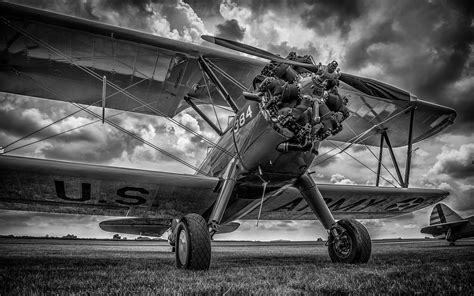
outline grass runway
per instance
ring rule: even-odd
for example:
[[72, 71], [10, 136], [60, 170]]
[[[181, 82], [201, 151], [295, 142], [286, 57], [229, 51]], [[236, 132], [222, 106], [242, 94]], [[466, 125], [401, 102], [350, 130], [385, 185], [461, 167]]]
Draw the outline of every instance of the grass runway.
[[337, 264], [331, 263], [324, 243], [253, 243], [213, 242], [212, 266], [208, 272], [198, 272], [178, 270], [174, 267], [174, 256], [166, 242], [144, 241], [57, 240], [25, 239], [0, 239], [0, 295], [18, 295], [117, 294], [135, 295], [140, 294], [177, 295], [223, 295], [262, 294], [266, 295], [369, 294], [441, 294], [474, 295], [474, 240], [460, 240], [455, 247], [449, 247], [445, 241], [433, 240], [407, 241], [403, 240], [385, 241], [374, 241], [371, 260], [366, 264], [359, 265]]

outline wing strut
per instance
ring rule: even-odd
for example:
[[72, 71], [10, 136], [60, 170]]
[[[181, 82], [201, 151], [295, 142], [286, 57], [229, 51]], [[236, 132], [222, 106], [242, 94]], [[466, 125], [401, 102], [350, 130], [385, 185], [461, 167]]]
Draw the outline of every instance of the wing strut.
[[412, 154], [413, 151], [412, 146], [413, 126], [416, 107], [414, 102], [410, 108], [410, 121], [408, 135], [407, 156], [405, 166], [405, 177], [403, 178], [391, 145], [387, 132], [384, 130], [381, 135], [380, 154], [377, 174], [376, 187], [379, 183], [380, 171], [380, 167], [382, 160], [382, 153], [384, 141], [385, 140], [389, 150], [390, 155], [398, 177], [400, 185], [404, 188], [408, 188], [409, 184], [409, 180], [411, 164]]
[[211, 128], [213, 128], [218, 135], [221, 136], [224, 134], [222, 130], [212, 122], [212, 120], [197, 107], [192, 100], [193, 99], [191, 96], [187, 95], [184, 98], [185, 101], [208, 123]]
[[[368, 136], [370, 137], [380, 133], [381, 136], [379, 150], [379, 158], [365, 145], [367, 149], [371, 152], [378, 161], [377, 172], [367, 167], [370, 170], [376, 174], [376, 185], [378, 188], [381, 178], [393, 185], [393, 183], [389, 181], [381, 175], [381, 167], [383, 166], [395, 180], [396, 179], [393, 175], [382, 163], [384, 142], [388, 148], [392, 162], [396, 171], [399, 185], [404, 188], [408, 188], [409, 184], [409, 178], [411, 166], [412, 153], [413, 131], [414, 120], [416, 108], [416, 97], [412, 96], [410, 98], [410, 105], [399, 113], [379, 123], [368, 130], [360, 134], [349, 140], [350, 144], [344, 148], [342, 148], [332, 143], [336, 147], [319, 156], [320, 157], [329, 153], [336, 148], [340, 149], [340, 152], [330, 156], [315, 164], [313, 166], [317, 165], [335, 156], [336, 155], [344, 152], [350, 156], [355, 160], [362, 164], [359, 160], [358, 160], [345, 151], [354, 144], [361, 142], [360, 139], [367, 139], [367, 133], [377, 127], [380, 129], [374, 134]], [[410, 119], [408, 135], [407, 156], [405, 164], [405, 177], [403, 177], [395, 155], [386, 129], [383, 129], [383, 124], [403, 113], [405, 113], [410, 112]]]
[[106, 93], [107, 79], [105, 75], [103, 77], [102, 97], [102, 124], [106, 123], [105, 122], [105, 111], [106, 97]]
[[411, 165], [412, 151], [412, 145], [413, 127], [414, 117], [416, 108], [414, 105], [410, 111], [410, 118], [409, 133], [407, 151], [407, 155], [405, 171], [405, 187], [408, 187], [409, 183], [409, 178]]
[[216, 86], [223, 99], [225, 100], [235, 113], [239, 112], [238, 111], [238, 108], [236, 104], [221, 82], [220, 81], [210, 67], [206, 59], [201, 56], [200, 56], [198, 60], [199, 63], [202, 68], [207, 75]]
[[378, 188], [379, 184], [380, 177], [382, 162], [383, 152], [384, 138], [381, 134], [380, 139], [380, 145], [379, 150], [378, 165], [377, 170], [376, 185]]
[[383, 131], [382, 135], [384, 138], [387, 145], [388, 146], [390, 155], [394, 166], [400, 183], [402, 187], [405, 187], [404, 181], [394, 153], [393, 150], [392, 146], [387, 133], [385, 132], [387, 131]]

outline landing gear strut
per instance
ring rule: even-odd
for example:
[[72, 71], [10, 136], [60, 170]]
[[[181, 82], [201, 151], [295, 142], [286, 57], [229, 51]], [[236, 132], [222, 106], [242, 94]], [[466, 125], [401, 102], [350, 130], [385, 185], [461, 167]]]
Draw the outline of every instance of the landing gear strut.
[[333, 262], [356, 263], [364, 263], [369, 260], [371, 252], [371, 242], [370, 237], [365, 227], [360, 223], [352, 219], [344, 219], [337, 222], [334, 219], [317, 186], [313, 179], [306, 173], [297, 179], [295, 186], [299, 189], [305, 200], [319, 220], [329, 233], [328, 245], [330, 258]]
[[201, 216], [197, 214], [189, 214], [182, 218], [172, 233], [170, 243], [174, 242], [176, 257], [176, 264], [178, 268], [182, 269], [201, 270], [205, 270], [209, 269], [211, 258], [211, 236], [217, 232], [221, 221], [235, 185], [237, 175], [239, 171], [239, 163], [237, 158], [233, 158], [228, 164], [222, 177], [223, 181], [222, 187], [211, 214], [208, 222]]

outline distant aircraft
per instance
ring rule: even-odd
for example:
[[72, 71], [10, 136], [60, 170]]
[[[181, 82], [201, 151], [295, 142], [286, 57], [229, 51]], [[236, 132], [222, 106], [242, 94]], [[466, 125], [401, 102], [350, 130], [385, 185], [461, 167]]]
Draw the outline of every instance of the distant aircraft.
[[[0, 3], [0, 92], [68, 102], [85, 112], [195, 170], [195, 175], [178, 174], [11, 156], [7, 156], [12, 146], [4, 145], [0, 163], [0, 205], [1, 209], [131, 217], [101, 222], [101, 229], [114, 232], [159, 236], [170, 230], [169, 242], [176, 250], [177, 268], [205, 270], [209, 268], [211, 257], [211, 237], [217, 233], [232, 232], [240, 226], [234, 220], [319, 220], [328, 232], [328, 250], [333, 262], [362, 263], [369, 261], [371, 253], [371, 240], [366, 228], [355, 219], [392, 217], [412, 212], [438, 202], [450, 194], [444, 190], [408, 188], [413, 144], [436, 134], [454, 122], [457, 113], [452, 109], [421, 100], [406, 91], [375, 80], [339, 72], [337, 63], [316, 64], [310, 56], [291, 54], [286, 58], [243, 44], [211, 36], [202, 36], [209, 42], [272, 61], [267, 63], [257, 59], [82, 19], [8, 3]], [[106, 108], [164, 117], [213, 147], [200, 167], [196, 167], [118, 125], [105, 114]], [[342, 154], [353, 144], [378, 147], [376, 186], [316, 185], [309, 168], [324, 170], [320, 163], [335, 155], [319, 154], [319, 142], [330, 141]], [[190, 107], [221, 136], [216, 144], [172, 118]], [[380, 187], [383, 148], [388, 148], [400, 187]], [[224, 129], [204, 112], [199, 105], [225, 108], [233, 114], [229, 126]], [[404, 178], [392, 148], [407, 146]], [[91, 110], [89, 106], [102, 107], [102, 113]], [[341, 147], [331, 141], [343, 142]]]
[[462, 238], [474, 237], [474, 216], [464, 219], [446, 205], [442, 203], [437, 203], [433, 209], [430, 218], [430, 225], [421, 229], [421, 233], [433, 235], [436, 238], [445, 239], [449, 242], [451, 246], [455, 246], [455, 241]]

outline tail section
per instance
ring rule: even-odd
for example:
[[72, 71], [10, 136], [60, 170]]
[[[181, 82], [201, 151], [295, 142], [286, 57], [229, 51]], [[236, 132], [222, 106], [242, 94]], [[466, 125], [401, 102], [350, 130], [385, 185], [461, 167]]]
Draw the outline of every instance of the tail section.
[[452, 243], [459, 238], [459, 232], [470, 220], [464, 219], [446, 205], [442, 203], [437, 203], [433, 209], [430, 218], [430, 225], [421, 229], [421, 233], [431, 234], [435, 237], [445, 239]]
[[438, 203], [433, 209], [430, 218], [430, 225], [444, 224], [446, 223], [457, 222], [463, 220], [460, 216], [446, 205], [442, 203]]

